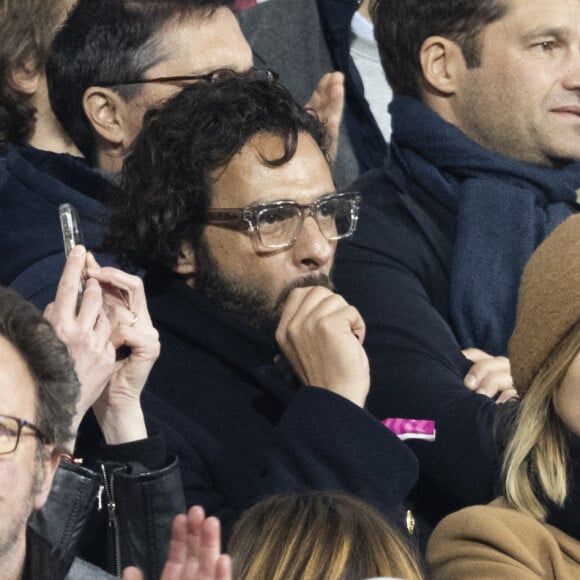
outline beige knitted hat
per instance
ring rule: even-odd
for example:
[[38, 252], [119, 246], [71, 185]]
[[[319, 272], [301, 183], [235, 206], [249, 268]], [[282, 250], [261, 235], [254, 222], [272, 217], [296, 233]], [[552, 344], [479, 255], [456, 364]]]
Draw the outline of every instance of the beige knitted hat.
[[580, 318], [580, 214], [569, 218], [555, 229], [552, 233], [538, 248], [527, 263], [520, 286], [515, 329], [509, 342], [509, 355], [514, 385], [520, 395], [525, 394], [540, 368], [569, 330]]

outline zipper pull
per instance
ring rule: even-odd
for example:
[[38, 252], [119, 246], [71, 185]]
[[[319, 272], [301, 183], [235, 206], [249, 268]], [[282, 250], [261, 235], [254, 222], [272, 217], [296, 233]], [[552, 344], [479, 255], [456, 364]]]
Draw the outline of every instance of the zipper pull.
[[99, 485], [99, 488], [97, 496], [97, 508], [98, 512], [101, 512], [103, 508], [103, 504], [102, 497], [104, 490], [104, 485]]

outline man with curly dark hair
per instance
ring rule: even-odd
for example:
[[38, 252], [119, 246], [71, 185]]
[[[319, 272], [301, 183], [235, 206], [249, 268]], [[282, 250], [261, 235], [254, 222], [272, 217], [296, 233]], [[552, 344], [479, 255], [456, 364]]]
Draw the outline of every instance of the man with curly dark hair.
[[[109, 175], [93, 169], [95, 163], [107, 172], [118, 171], [128, 148], [139, 130], [143, 112], [196, 80], [212, 77], [210, 73], [226, 69], [236, 72], [246, 72], [252, 65], [251, 51], [226, 0], [0, 0], [0, 151], [0, 250], [4, 258], [0, 267], [0, 283], [12, 286], [38, 306], [43, 307], [54, 298], [57, 282], [63, 267], [62, 240], [56, 217], [58, 205], [67, 201], [75, 206], [82, 221], [85, 245], [97, 252], [101, 242]], [[99, 255], [100, 264], [112, 264], [106, 256]], [[52, 108], [48, 93], [48, 84], [51, 88]]]
[[[232, 79], [218, 83], [192, 85], [161, 108], [145, 115], [144, 128], [124, 166], [122, 184], [106, 237], [107, 248], [128, 265], [145, 269], [149, 307], [162, 344], [161, 354], [143, 395], [144, 411], [164, 424], [169, 447], [179, 455], [187, 503], [201, 502], [208, 513], [219, 515], [227, 534], [239, 511], [259, 497], [274, 492], [308, 488], [341, 489], [372, 501], [404, 528], [403, 503], [416, 478], [414, 457], [391, 432], [368, 414], [364, 408], [369, 386], [368, 362], [362, 345], [366, 328], [357, 311], [332, 290], [331, 273], [337, 241], [349, 237], [355, 229], [360, 199], [356, 192], [335, 190], [326, 156], [326, 136], [322, 124], [276, 83], [247, 79]], [[203, 457], [215, 491], [200, 499], [196, 472], [189, 459], [194, 452]], [[191, 438], [201, 426], [214, 444], [199, 448]]]

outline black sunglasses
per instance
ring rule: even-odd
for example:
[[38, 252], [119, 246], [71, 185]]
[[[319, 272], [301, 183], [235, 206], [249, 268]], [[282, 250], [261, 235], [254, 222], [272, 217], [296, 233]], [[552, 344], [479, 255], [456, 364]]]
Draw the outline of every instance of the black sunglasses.
[[237, 72], [230, 69], [218, 69], [211, 72], [200, 75], [187, 75], [147, 78], [119, 81], [99, 81], [92, 83], [96, 86], [109, 87], [127, 85], [158, 83], [202, 82], [212, 83], [219, 82], [235, 78], [247, 78], [271, 82], [277, 81], [279, 75], [275, 72], [268, 69], [251, 69], [243, 73]]

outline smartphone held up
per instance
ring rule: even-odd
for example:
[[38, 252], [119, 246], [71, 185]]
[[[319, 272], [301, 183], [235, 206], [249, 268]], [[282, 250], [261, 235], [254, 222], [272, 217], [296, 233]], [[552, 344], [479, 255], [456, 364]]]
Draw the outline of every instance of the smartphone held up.
[[[64, 248], [65, 256], [68, 257], [72, 249], [77, 245], [83, 244], [83, 239], [78, 213], [75, 207], [70, 204], [66, 203], [59, 206], [59, 216]], [[77, 312], [80, 307], [84, 287], [82, 277], [79, 281], [79, 286], [77, 302]]]

